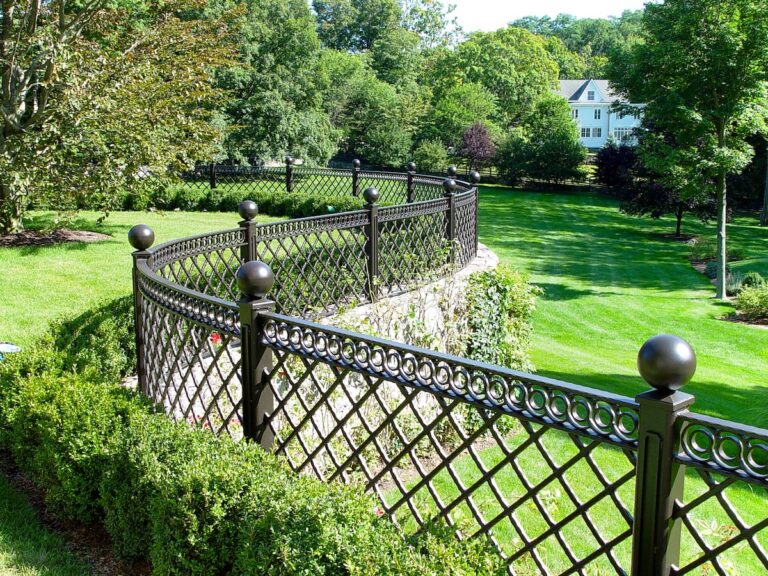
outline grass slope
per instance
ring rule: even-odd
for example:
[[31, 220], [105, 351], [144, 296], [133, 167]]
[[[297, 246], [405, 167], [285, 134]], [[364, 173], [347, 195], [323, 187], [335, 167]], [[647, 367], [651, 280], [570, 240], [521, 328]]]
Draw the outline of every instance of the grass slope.
[[[44, 330], [49, 321], [62, 315], [79, 313], [101, 300], [131, 293], [132, 249], [127, 241], [127, 232], [134, 224], [145, 223], [154, 229], [157, 243], [195, 234], [236, 227], [239, 217], [231, 213], [143, 212], [114, 212], [101, 224], [96, 223], [101, 213], [83, 211], [70, 227], [98, 232], [110, 235], [111, 239], [96, 243], [72, 243], [46, 247], [0, 249], [0, 341], [11, 341], [23, 346], [31, 344]], [[35, 212], [26, 224], [31, 228], [41, 228], [50, 225], [55, 213]], [[262, 222], [274, 219], [260, 215], [257, 220]]]
[[[764, 376], [768, 352], [768, 330], [719, 320], [733, 308], [714, 299], [714, 287], [687, 262], [688, 246], [661, 236], [674, 231], [672, 220], [637, 219], [620, 213], [614, 200], [592, 194], [531, 192], [488, 187], [482, 189], [480, 204], [480, 240], [491, 247], [506, 263], [529, 272], [533, 281], [545, 289], [535, 316], [532, 358], [540, 374], [632, 396], [647, 388], [636, 372], [636, 355], [644, 340], [658, 333], [672, 333], [689, 340], [698, 355], [698, 373], [686, 389], [698, 398], [693, 410], [756, 425], [768, 427], [768, 406], [764, 403], [768, 388]], [[743, 249], [747, 258], [733, 268], [768, 272], [768, 230], [759, 227], [755, 218], [742, 217], [729, 226], [730, 241]], [[690, 219], [684, 223], [684, 232], [714, 235], [714, 228]]]
[[84, 576], [92, 574], [87, 566], [77, 560], [65, 547], [61, 538], [45, 530], [38, 520], [33, 509], [23, 496], [10, 485], [4, 475], [0, 473], [0, 575], [5, 576]]

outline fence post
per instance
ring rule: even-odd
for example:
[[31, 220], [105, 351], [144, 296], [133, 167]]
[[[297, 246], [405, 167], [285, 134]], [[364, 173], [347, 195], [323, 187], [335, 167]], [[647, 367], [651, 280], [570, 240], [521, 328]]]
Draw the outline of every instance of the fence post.
[[479, 184], [481, 180], [481, 174], [477, 171], [470, 172], [470, 181], [475, 189], [475, 204], [473, 228], [474, 241], [474, 253], [476, 256], [478, 249], [478, 223], [479, 201]]
[[210, 167], [209, 174], [210, 188], [212, 189], [216, 189], [217, 185], [216, 176], [217, 176], [216, 171], [216, 164], [213, 162], [211, 162]]
[[135, 339], [137, 363], [137, 374], [139, 389], [143, 394], [148, 395], [148, 390], [146, 376], [145, 351], [143, 337], [143, 323], [141, 291], [139, 285], [139, 276], [138, 267], [139, 261], [144, 261], [151, 255], [148, 251], [154, 242], [155, 238], [154, 232], [148, 226], [140, 224], [132, 227], [129, 231], [128, 236], [129, 243], [136, 250], [132, 253], [133, 261], [132, 278], [133, 284], [134, 306]]
[[369, 213], [369, 219], [366, 234], [365, 252], [367, 265], [367, 269], [366, 290], [372, 303], [377, 300], [377, 280], [379, 273], [378, 258], [379, 260], [379, 222], [378, 207], [375, 202], [379, 199], [379, 191], [374, 187], [370, 187], [363, 191], [363, 196], [366, 202], [366, 208]]
[[415, 162], [409, 162], [407, 166], [407, 203], [413, 203], [415, 194], [414, 178], [417, 168]]
[[275, 399], [269, 376], [272, 366], [272, 350], [261, 342], [264, 325], [259, 313], [274, 310], [275, 303], [265, 297], [274, 283], [274, 275], [270, 267], [263, 262], [251, 260], [241, 265], [236, 273], [237, 283], [243, 295], [240, 301], [241, 345], [242, 415], [243, 434], [246, 439], [258, 442], [264, 449], [269, 450], [274, 442], [274, 433], [269, 424], [269, 419], [274, 409]]
[[354, 159], [352, 163], [353, 168], [352, 177], [352, 193], [353, 197], [357, 197], [359, 194], [359, 174], [361, 165], [361, 161], [358, 159]]
[[672, 518], [675, 501], [683, 498], [685, 466], [674, 461], [674, 454], [679, 441], [675, 420], [687, 411], [695, 397], [679, 390], [692, 378], [696, 368], [696, 356], [689, 344], [678, 337], [665, 334], [649, 339], [642, 347], [638, 355], [638, 368], [642, 377], [654, 388], [636, 397], [639, 407], [638, 451], [632, 551], [631, 576], [669, 576], [672, 566], [679, 562], [681, 529], [681, 522]]
[[286, 192], [291, 193], [293, 188], [293, 172], [294, 158], [288, 155], [285, 158], [286, 169], [286, 173], [285, 182]]
[[241, 247], [240, 254], [241, 264], [256, 259], [253, 244], [253, 238], [255, 233], [256, 223], [254, 219], [258, 213], [258, 207], [256, 203], [250, 200], [245, 200], [239, 204], [238, 213], [242, 219], [239, 223], [240, 228], [244, 231], [244, 243]]
[[455, 261], [456, 220], [456, 202], [455, 191], [457, 187], [456, 181], [452, 177], [444, 180], [443, 184], [444, 194], [448, 201], [448, 209], [445, 214], [445, 219], [446, 239], [448, 243], [449, 251], [449, 264], [453, 265]]

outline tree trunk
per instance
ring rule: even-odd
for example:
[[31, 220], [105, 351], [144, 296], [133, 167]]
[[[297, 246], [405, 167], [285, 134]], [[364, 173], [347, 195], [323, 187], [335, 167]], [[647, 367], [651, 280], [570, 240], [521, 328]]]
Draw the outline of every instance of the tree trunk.
[[768, 225], [768, 141], [766, 144], [766, 158], [765, 156], [766, 163], [765, 176], [764, 191], [763, 204], [760, 217], [760, 225], [764, 226]]
[[0, 232], [3, 234], [9, 234], [18, 232], [23, 229], [22, 214], [23, 207], [20, 199], [13, 191], [10, 185], [6, 182], [0, 182]]
[[726, 184], [726, 175], [724, 170], [716, 178], [716, 196], [717, 218], [717, 266], [716, 289], [716, 297], [722, 300], [726, 299], [726, 270], [727, 262], [726, 239], [727, 215]]
[[676, 214], [676, 237], [680, 238], [681, 234], [681, 226], [684, 213], [684, 207], [681, 202], [678, 206]]

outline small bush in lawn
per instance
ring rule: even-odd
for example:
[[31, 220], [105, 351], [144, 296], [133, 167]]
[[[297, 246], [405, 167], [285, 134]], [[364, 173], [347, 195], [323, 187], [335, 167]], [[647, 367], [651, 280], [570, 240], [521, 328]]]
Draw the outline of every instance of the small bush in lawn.
[[[713, 261], [708, 261], [705, 266], [704, 273], [706, 277], [710, 279], [714, 279], [718, 276], [717, 262]], [[731, 271], [730, 267], [726, 265], [726, 272], [730, 278], [731, 275]]]
[[735, 296], [741, 291], [743, 284], [744, 275], [739, 271], [729, 272], [726, 282], [726, 294], [729, 296]]
[[740, 315], [747, 320], [754, 321], [768, 321], [768, 284], [763, 284], [758, 286], [749, 286], [742, 289], [735, 301], [735, 306]]
[[759, 272], [753, 271], [749, 271], [744, 274], [742, 281], [742, 287], [752, 287], [761, 286], [767, 283], [766, 281]]
[[[699, 237], [692, 240], [687, 244], [690, 246], [690, 259], [695, 262], [713, 261], [717, 259], [717, 246], [715, 238], [705, 238]], [[741, 260], [745, 257], [743, 250], [734, 246], [727, 246], [727, 261], [734, 261]]]

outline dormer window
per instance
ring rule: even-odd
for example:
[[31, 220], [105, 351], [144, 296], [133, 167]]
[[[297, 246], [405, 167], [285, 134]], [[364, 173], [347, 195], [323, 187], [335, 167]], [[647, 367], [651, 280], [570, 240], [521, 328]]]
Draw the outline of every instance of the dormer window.
[[594, 101], [595, 99], [595, 92], [593, 91], [588, 91], [587, 96], [588, 101]]

